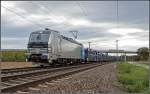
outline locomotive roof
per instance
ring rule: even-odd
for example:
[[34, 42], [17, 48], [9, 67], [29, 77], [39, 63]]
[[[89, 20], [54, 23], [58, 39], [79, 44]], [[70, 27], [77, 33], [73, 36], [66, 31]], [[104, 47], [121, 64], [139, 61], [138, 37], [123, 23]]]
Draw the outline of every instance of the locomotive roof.
[[77, 44], [82, 45], [82, 44], [76, 41], [71, 38], [66, 37], [62, 35], [61, 35], [63, 39], [65, 39], [72, 42]]
[[59, 32], [54, 30], [48, 29], [45, 30], [40, 30], [32, 32], [33, 33], [43, 33], [50, 34], [52, 30], [54, 32]]
[[[32, 32], [32, 34], [37, 33], [41, 33], [50, 34], [51, 32], [51, 31], [59, 33], [60, 32], [53, 30], [45, 28], [47, 29], [43, 30], [40, 30]], [[71, 38], [66, 37], [62, 35], [61, 35], [63, 39], [65, 39], [72, 42], [77, 44], [82, 45], [82, 44], [76, 41]]]

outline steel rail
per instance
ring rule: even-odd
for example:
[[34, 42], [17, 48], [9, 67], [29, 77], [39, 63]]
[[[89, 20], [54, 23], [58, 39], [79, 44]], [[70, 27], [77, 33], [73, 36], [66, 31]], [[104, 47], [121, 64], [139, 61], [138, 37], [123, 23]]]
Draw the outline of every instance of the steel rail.
[[[2, 87], [1, 91], [5, 93], [10, 92], [14, 92], [20, 89], [22, 89], [26, 88], [30, 86], [34, 86], [34, 85], [42, 83], [46, 81], [48, 81], [59, 78], [69, 75], [79, 72], [93, 68], [104, 64], [87, 64], [89, 65], [83, 64], [85, 65], [80, 65], [79, 67], [79, 65], [75, 67], [75, 66], [64, 68], [59, 69], [61, 68], [59, 68], [56, 72], [56, 70], [52, 72], [52, 70], [46, 72], [42, 72], [38, 74], [34, 75], [36, 74], [32, 74], [24, 76], [16, 76], [14, 80], [13, 76], [11, 79], [11, 77], [5, 78], [2, 77], [2, 84], [5, 84], [5, 86], [2, 85]], [[4, 79], [8, 79], [4, 81], [3, 81]]]
[[[54, 66], [56, 67], [50, 66], [47, 66], [43, 67], [30, 67], [18, 68], [6, 69], [2, 69], [1, 72], [3, 74], [14, 73], [27, 71], [38, 70], [52, 68], [59, 68], [61, 66]], [[72, 65], [71, 64], [71, 66], [72, 66]]]
[[11, 73], [15, 72], [26, 71], [31, 70], [42, 69], [39, 67], [26, 67], [22, 68], [18, 68], [6, 69], [2, 69], [1, 72], [3, 74]]
[[29, 71], [29, 70], [25, 72], [22, 72], [18, 73], [18, 72], [14, 74], [15, 73], [12, 74], [10, 74], [6, 75], [8, 74], [4, 75], [2, 73], [1, 79], [2, 81], [6, 81], [10, 79], [15, 79], [19, 77], [24, 77], [32, 75], [37, 75], [45, 73], [56, 72], [54, 71], [59, 71], [67, 69], [75, 68], [81, 66], [90, 65], [92, 64], [83, 64], [79, 65], [65, 67], [53, 68], [48, 69], [50, 68], [44, 69], [43, 68], [39, 70], [36, 70], [32, 71], [34, 70]]

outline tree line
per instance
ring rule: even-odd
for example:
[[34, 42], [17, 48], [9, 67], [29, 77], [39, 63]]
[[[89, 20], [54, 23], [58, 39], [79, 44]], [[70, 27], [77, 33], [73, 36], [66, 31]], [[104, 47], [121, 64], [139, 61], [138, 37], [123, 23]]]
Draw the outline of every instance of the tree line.
[[137, 49], [137, 58], [136, 59], [140, 61], [147, 61], [149, 58], [149, 48], [145, 47], [140, 47], [142, 48]]

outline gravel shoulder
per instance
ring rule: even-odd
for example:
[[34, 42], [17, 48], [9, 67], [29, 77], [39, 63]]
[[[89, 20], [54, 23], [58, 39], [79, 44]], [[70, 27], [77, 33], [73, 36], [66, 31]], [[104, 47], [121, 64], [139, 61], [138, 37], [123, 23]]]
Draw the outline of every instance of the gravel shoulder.
[[[46, 82], [35, 87], [38, 91], [39, 93], [43, 93], [48, 94], [46, 93], [68, 94], [84, 94], [91, 93], [89, 94], [100, 93], [105, 93], [118, 94], [122, 94], [126, 93], [113, 85], [113, 84], [116, 80], [115, 73], [114, 74], [115, 68], [115, 64], [109, 64], [101, 66], [88, 70], [72, 75], [59, 79], [58, 79], [55, 81]], [[35, 93], [32, 90], [28, 92], [30, 92]]]

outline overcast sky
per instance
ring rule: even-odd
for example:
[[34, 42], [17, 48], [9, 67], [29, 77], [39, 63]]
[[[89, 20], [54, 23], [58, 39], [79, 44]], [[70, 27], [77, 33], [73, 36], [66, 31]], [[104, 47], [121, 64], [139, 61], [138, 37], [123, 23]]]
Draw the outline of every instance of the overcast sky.
[[[77, 40], [82, 43], [83, 43], [85, 47], [88, 47], [88, 41], [92, 42], [91, 44], [91, 48], [96, 49], [104, 50], [111, 49], [115, 49], [116, 47], [115, 40], [119, 40], [119, 49], [136, 51], [140, 47], [149, 47], [149, 5], [148, 1], [122, 1], [118, 2], [118, 29], [117, 26], [117, 1], [69, 1], [71, 2], [65, 1], [9, 1], [2, 1], [1, 14], [1, 25], [2, 23], [1, 32], [1, 43], [2, 49], [26, 49], [28, 41], [29, 35], [32, 32], [47, 27], [51, 29], [57, 30], [63, 35], [69, 37], [73, 37], [69, 31], [74, 30], [79, 31]], [[36, 24], [41, 24], [42, 28], [39, 26]], [[24, 19], [18, 15], [25, 17]]]

